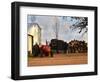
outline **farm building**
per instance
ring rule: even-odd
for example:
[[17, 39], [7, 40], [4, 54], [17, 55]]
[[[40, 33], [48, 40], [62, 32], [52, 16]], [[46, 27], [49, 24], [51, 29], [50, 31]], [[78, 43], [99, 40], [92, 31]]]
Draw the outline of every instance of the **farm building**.
[[40, 45], [41, 43], [41, 30], [40, 26], [36, 23], [32, 23], [32, 24], [28, 29], [28, 52], [32, 53], [32, 46], [36, 44]]

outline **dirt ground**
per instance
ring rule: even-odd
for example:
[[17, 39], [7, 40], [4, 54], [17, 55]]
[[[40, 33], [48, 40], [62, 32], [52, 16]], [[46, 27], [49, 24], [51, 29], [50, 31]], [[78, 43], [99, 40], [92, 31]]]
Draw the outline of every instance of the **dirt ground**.
[[28, 57], [28, 66], [42, 66], [55, 65], [69, 65], [74, 64], [72, 65], [77, 64], [87, 64], [88, 62], [87, 58], [88, 59], [87, 53], [70, 53], [68, 54], [55, 54], [54, 57], [41, 57], [43, 58], [39, 57]]

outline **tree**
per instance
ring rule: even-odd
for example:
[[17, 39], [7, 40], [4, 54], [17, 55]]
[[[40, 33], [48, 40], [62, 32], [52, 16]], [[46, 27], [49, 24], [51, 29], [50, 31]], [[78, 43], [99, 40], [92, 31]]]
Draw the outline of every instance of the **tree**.
[[[73, 29], [73, 30], [78, 29], [79, 29], [79, 33], [80, 33], [84, 30], [86, 30], [82, 33], [87, 33], [88, 29], [87, 27], [88, 25], [88, 18], [86, 17], [69, 17], [71, 18], [70, 22], [74, 22], [72, 21], [75, 20], [77, 21], [75, 22], [69, 27]], [[63, 17], [64, 20], [68, 18], [67, 17]]]

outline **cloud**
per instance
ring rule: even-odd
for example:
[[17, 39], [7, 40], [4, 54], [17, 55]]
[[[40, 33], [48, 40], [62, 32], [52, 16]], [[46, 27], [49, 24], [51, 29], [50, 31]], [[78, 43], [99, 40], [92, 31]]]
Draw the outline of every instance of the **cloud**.
[[32, 15], [28, 15], [27, 18], [28, 23], [32, 23], [36, 21], [36, 17]]

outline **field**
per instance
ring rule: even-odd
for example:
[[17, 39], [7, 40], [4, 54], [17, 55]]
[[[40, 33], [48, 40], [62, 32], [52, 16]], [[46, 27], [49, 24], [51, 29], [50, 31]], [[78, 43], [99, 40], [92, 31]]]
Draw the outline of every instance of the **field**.
[[28, 66], [42, 66], [55, 65], [69, 65], [82, 64], [87, 64], [88, 62], [88, 60], [87, 53], [70, 53], [66, 54], [55, 54], [54, 57], [41, 57], [43, 58], [39, 57], [28, 57]]

